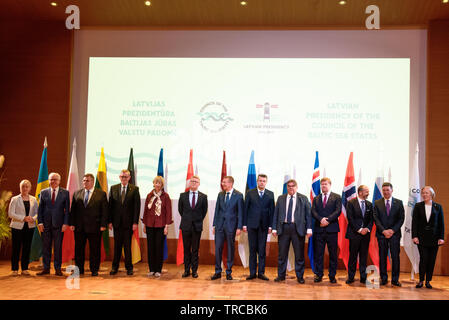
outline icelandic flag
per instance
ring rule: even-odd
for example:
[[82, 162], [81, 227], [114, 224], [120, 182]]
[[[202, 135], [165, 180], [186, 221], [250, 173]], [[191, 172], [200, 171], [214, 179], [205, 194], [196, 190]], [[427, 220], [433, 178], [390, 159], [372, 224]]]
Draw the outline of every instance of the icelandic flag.
[[356, 185], [354, 173], [353, 158], [353, 152], [351, 152], [349, 158], [346, 171], [343, 193], [342, 194], [342, 212], [343, 214], [339, 216], [339, 221], [340, 231], [338, 234], [338, 244], [340, 249], [339, 258], [342, 259], [345, 265], [346, 269], [348, 269], [349, 251], [349, 240], [345, 238], [348, 223], [346, 213], [346, 203], [356, 197]]
[[[318, 196], [321, 192], [320, 185], [320, 179], [319, 160], [319, 156], [318, 151], [316, 151], [316, 155], [312, 180], [312, 184], [310, 194], [310, 200], [312, 204], [314, 197]], [[313, 238], [313, 234], [308, 240], [308, 255], [312, 271], [314, 271], [314, 253]], [[312, 232], [314, 232], [314, 223], [312, 223]]]

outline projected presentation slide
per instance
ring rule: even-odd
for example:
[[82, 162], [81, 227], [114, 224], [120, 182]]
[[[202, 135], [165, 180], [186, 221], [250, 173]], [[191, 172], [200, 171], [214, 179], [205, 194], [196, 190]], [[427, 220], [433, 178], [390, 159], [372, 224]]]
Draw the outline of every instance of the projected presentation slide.
[[165, 177], [169, 194], [175, 200], [185, 188], [189, 151], [193, 149], [193, 165], [201, 179], [201, 190], [214, 200], [219, 191], [223, 154], [226, 150], [227, 172], [235, 178], [235, 188], [244, 193], [251, 151], [254, 151], [256, 172], [268, 174], [268, 188], [274, 191], [276, 196], [281, 194], [285, 175], [296, 178], [299, 184], [299, 192], [309, 195], [316, 150], [319, 155], [321, 177], [324, 173], [333, 180], [332, 190], [341, 195], [350, 151], [354, 154], [355, 179], [372, 188], [377, 176], [384, 175], [386, 180], [390, 170], [395, 196], [406, 200], [408, 195], [410, 63], [409, 59], [364, 58], [358, 59], [230, 58], [129, 58], [91, 57], [89, 63], [88, 107], [86, 149], [86, 172], [96, 173], [102, 146], [106, 157], [108, 184], [119, 183], [119, 171], [128, 167], [128, 158], [132, 147], [137, 175], [136, 179], [143, 199], [152, 189], [152, 180], [156, 176], [160, 151], [163, 147]]

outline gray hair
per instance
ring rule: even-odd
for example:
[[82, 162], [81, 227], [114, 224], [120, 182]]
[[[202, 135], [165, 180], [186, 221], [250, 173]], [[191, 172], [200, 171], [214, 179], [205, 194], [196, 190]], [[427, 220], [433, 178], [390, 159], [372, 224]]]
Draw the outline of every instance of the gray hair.
[[436, 194], [434, 190], [431, 186], [425, 186], [421, 188], [421, 194], [424, 189], [428, 189], [430, 192], [432, 196], [432, 198], [434, 198]]
[[60, 174], [53, 172], [49, 174], [49, 180], [50, 180], [52, 176], [55, 176], [59, 179], [57, 180], [61, 180], [61, 178]]

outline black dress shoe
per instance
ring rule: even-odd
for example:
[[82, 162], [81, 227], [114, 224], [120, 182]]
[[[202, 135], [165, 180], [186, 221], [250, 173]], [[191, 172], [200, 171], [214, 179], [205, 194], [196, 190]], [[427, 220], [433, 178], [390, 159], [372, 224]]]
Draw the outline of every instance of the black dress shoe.
[[304, 278], [297, 278], [298, 283], [302, 284], [306, 283], [305, 282]]
[[430, 283], [431, 282], [426, 282], [425, 286], [427, 287], [425, 288], [432, 289], [432, 287]]
[[388, 280], [381, 280], [380, 285], [382, 285], [382, 286], [387, 284], [388, 282]]
[[269, 278], [263, 274], [259, 274], [258, 277], [260, 279], [265, 281], [269, 281]]
[[62, 269], [56, 269], [55, 271], [55, 275], [58, 276], [63, 276], [63, 274], [61, 270]]
[[400, 282], [398, 281], [393, 281], [390, 283], [394, 286], [401, 287], [402, 286]]
[[[80, 270], [79, 273], [79, 275], [84, 275], [84, 270]], [[73, 271], [72, 274], [74, 273]]]
[[360, 283], [365, 284], [366, 284], [366, 278], [361, 278], [360, 281]]
[[317, 283], [321, 282], [322, 280], [322, 276], [315, 276], [314, 278], [314, 282]]
[[337, 281], [335, 277], [330, 277], [329, 280], [330, 278], [330, 283], [334, 284], [338, 282]]
[[276, 282], [280, 282], [285, 281], [285, 277], [279, 277], [279, 276], [275, 278], [274, 281]]
[[232, 275], [228, 274], [230, 275], [226, 275], [226, 280], [233, 280], [233, 279]]
[[347, 279], [346, 282], [346, 284], [350, 284], [354, 283], [354, 279]]
[[45, 275], [50, 274], [50, 270], [49, 269], [46, 269], [42, 270], [43, 271], [37, 273], [36, 275]]
[[134, 274], [133, 271], [134, 270], [127, 270], [127, 275], [128, 275], [130, 276]]
[[193, 279], [194, 278], [198, 278], [198, 273], [194, 272], [192, 274]]
[[98, 276], [98, 271], [92, 271], [91, 275], [92, 273], [92, 276]]
[[257, 278], [255, 274], [253, 275], [251, 275], [246, 278], [246, 280], [252, 280]]
[[118, 273], [118, 270], [117, 269], [113, 269], [110, 271], [110, 275], [114, 275]]
[[190, 272], [187, 272], [187, 271], [183, 273], [182, 276], [184, 278], [188, 277], [189, 275], [190, 277]]
[[221, 273], [215, 273], [211, 278], [211, 280], [215, 280], [221, 278]]
[[423, 287], [423, 283], [421, 280], [417, 285], [416, 283], [416, 288], [422, 288]]

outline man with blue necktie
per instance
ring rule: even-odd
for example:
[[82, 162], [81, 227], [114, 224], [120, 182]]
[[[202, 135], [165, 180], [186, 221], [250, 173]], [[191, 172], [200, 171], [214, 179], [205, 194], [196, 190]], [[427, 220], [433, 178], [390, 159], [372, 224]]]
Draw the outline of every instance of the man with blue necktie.
[[349, 201], [346, 205], [346, 212], [348, 221], [348, 225], [346, 233], [346, 238], [349, 239], [349, 250], [348, 273], [347, 284], [353, 283], [357, 267], [357, 257], [359, 257], [360, 283], [365, 284], [367, 276], [366, 273], [367, 260], [369, 248], [370, 234], [373, 224], [373, 208], [372, 203], [367, 200], [369, 193], [369, 188], [364, 185], [359, 185], [357, 192], [357, 197]]
[[89, 259], [90, 269], [92, 276], [98, 276], [98, 272], [100, 267], [101, 255], [101, 234], [107, 228], [108, 216], [108, 204], [106, 192], [98, 188], [94, 188], [95, 176], [89, 173], [84, 175], [83, 180], [83, 188], [74, 192], [71, 206], [70, 219], [70, 225], [73, 232], [74, 230], [75, 248], [75, 263], [79, 270], [80, 275], [84, 274], [85, 254], [85, 248], [87, 240], [89, 241]]
[[234, 260], [235, 242], [235, 236], [240, 235], [243, 222], [243, 215], [244, 205], [243, 194], [233, 188], [234, 180], [232, 176], [225, 176], [222, 180], [222, 185], [223, 191], [218, 194], [215, 210], [212, 233], [215, 235], [215, 273], [211, 278], [211, 280], [215, 280], [221, 278], [221, 274], [222, 270], [221, 265], [225, 238], [227, 243], [227, 259], [226, 280], [233, 280], [232, 275], [232, 268]]
[[401, 227], [405, 219], [404, 207], [401, 200], [392, 197], [393, 187], [391, 183], [385, 182], [382, 186], [382, 192], [383, 198], [379, 199], [375, 201], [373, 215], [376, 226], [376, 236], [378, 241], [379, 251], [379, 265], [380, 269], [381, 285], [385, 285], [388, 283], [387, 262], [388, 250], [390, 250], [392, 265], [392, 278], [391, 285], [401, 287], [401, 283], [399, 282], [400, 264], [400, 249]]
[[[257, 278], [267, 281], [269, 280], [265, 273], [265, 266], [266, 250], [267, 234], [271, 234], [274, 209], [274, 194], [272, 191], [265, 189], [267, 182], [267, 176], [264, 174], [259, 174], [257, 180], [257, 187], [248, 191], [245, 198], [245, 207], [243, 221], [243, 231], [248, 232], [249, 252], [249, 265], [250, 275], [245, 279], [250, 280]], [[259, 261], [258, 270], [258, 276], [256, 276], [257, 261]]]

